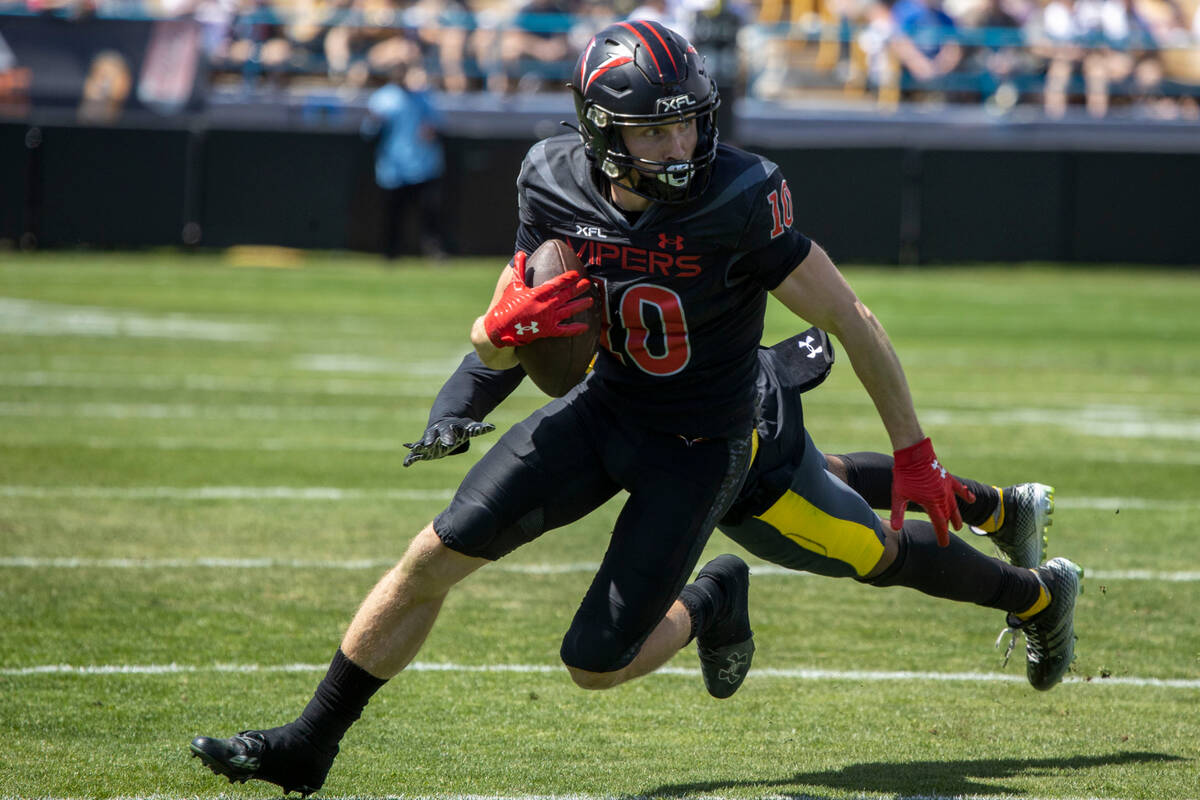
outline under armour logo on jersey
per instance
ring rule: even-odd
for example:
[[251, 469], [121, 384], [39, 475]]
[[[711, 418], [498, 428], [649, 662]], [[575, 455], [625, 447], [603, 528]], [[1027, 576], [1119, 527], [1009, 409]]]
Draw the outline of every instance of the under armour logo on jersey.
[[671, 248], [678, 252], [682, 250], [684, 246], [684, 238], [680, 235], [672, 236], [662, 233], [658, 234], [658, 244], [659, 248], [664, 250], [668, 248]]
[[535, 334], [539, 333], [538, 324], [536, 320], [534, 320], [528, 325], [523, 325], [519, 322], [514, 324], [515, 330], [518, 335]]
[[935, 459], [930, 465], [932, 469], [938, 472], [941, 478], [947, 478], [947, 470], [939, 464], [939, 462]]
[[813, 346], [814, 338], [810, 335], [802, 342], [797, 342], [799, 348], [806, 348], [808, 352], [806, 356], [807, 358], [812, 359], [823, 352], [823, 346]]
[[742, 680], [748, 668], [749, 655], [740, 653], [732, 653], [728, 655], [728, 667], [721, 669], [718, 673], [718, 678], [729, 683], [736, 684]]

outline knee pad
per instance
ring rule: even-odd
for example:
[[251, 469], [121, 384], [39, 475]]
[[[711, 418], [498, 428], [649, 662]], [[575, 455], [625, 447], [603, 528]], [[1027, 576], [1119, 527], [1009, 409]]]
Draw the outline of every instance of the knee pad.
[[596, 625], [582, 625], [577, 619], [563, 638], [559, 655], [565, 665], [590, 672], [604, 673], [620, 670], [631, 662], [640, 648], [642, 640], [631, 643], [620, 632], [609, 627]]

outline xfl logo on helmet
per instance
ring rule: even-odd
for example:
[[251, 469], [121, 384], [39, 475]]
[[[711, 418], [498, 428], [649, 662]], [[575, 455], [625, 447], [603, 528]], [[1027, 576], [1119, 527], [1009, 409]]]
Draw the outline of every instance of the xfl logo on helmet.
[[678, 112], [684, 109], [697, 104], [697, 100], [693, 94], [688, 93], [665, 98], [659, 98], [656, 102], [656, 109], [657, 113], [663, 113]]

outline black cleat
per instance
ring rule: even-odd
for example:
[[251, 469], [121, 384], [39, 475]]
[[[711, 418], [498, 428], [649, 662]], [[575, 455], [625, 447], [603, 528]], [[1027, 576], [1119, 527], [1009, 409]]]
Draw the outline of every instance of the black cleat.
[[749, 568], [740, 558], [729, 554], [718, 556], [700, 570], [697, 580], [706, 577], [717, 582], [724, 592], [725, 604], [722, 611], [703, 634], [697, 636], [697, 648], [705, 686], [710, 695], [719, 699], [728, 698], [738, 690], [750, 668], [755, 647], [750, 627], [748, 607]]
[[1011, 634], [1008, 652], [1013, 649], [1017, 631], [1024, 633], [1026, 641], [1027, 677], [1033, 688], [1042, 691], [1049, 690], [1059, 683], [1071, 666], [1075, 656], [1074, 614], [1077, 596], [1081, 593], [1084, 570], [1069, 560], [1061, 557], [1050, 560], [1035, 571], [1050, 595], [1050, 604], [1031, 619], [1023, 621], [1013, 615], [1008, 616], [1008, 627], [997, 641], [997, 646], [1006, 634]]
[[323, 753], [312, 747], [305, 747], [303, 752], [284, 759], [278, 753], [272, 754], [272, 747], [267, 736], [270, 731], [242, 731], [226, 740], [201, 736], [193, 739], [189, 746], [193, 756], [199, 758], [214, 774], [227, 777], [231, 783], [243, 783], [252, 778], [276, 784], [282, 788], [285, 795], [295, 791], [305, 797], [319, 790], [333, 761], [333, 756]]

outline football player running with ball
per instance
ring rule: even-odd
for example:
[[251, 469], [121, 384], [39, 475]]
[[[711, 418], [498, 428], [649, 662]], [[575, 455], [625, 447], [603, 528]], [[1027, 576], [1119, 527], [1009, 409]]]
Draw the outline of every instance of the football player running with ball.
[[[736, 498], [753, 458], [758, 347], [768, 291], [800, 317], [836, 336], [879, 413], [896, 453], [893, 490], [898, 503], [915, 502], [936, 518], [957, 520], [954, 495], [968, 492], [940, 467], [917, 418], [902, 369], [885, 333], [821, 249], [794, 228], [789, 188], [774, 163], [719, 143], [714, 119], [720, 96], [694, 47], [657, 22], [616, 23], [597, 34], [583, 51], [573, 75], [580, 131], [536, 143], [527, 155], [519, 179], [518, 252], [531, 253], [547, 238], [582, 237], [591, 278], [599, 285], [606, 323], [599, 359], [589, 378], [506, 432], [467, 474], [447, 508], [414, 538], [402, 558], [372, 589], [353, 618], [314, 697], [295, 720], [278, 728], [245, 731], [228, 738], [196, 737], [190, 750], [215, 772], [235, 780], [260, 779], [306, 795], [322, 787], [345, 731], [358, 719], [372, 695], [414, 659], [451, 588], [468, 575], [547, 531], [571, 524], [625, 489], [628, 493], [600, 567], [561, 643], [561, 659], [579, 687], [609, 688], [657, 669], [695, 637], [705, 685], [718, 698], [732, 694], [744, 678], [754, 648], [748, 613], [748, 568], [734, 556], [719, 556], [687, 583], [709, 536]], [[570, 335], [577, 329], [558, 325], [587, 302], [588, 282], [569, 272], [531, 291], [511, 265], [502, 271], [490, 308], [474, 323], [470, 338], [483, 365], [501, 370], [517, 363], [513, 348], [543, 336]], [[1005, 572], [1002, 608], [1017, 614], [1034, 614], [1057, 593], [1033, 570]]]

